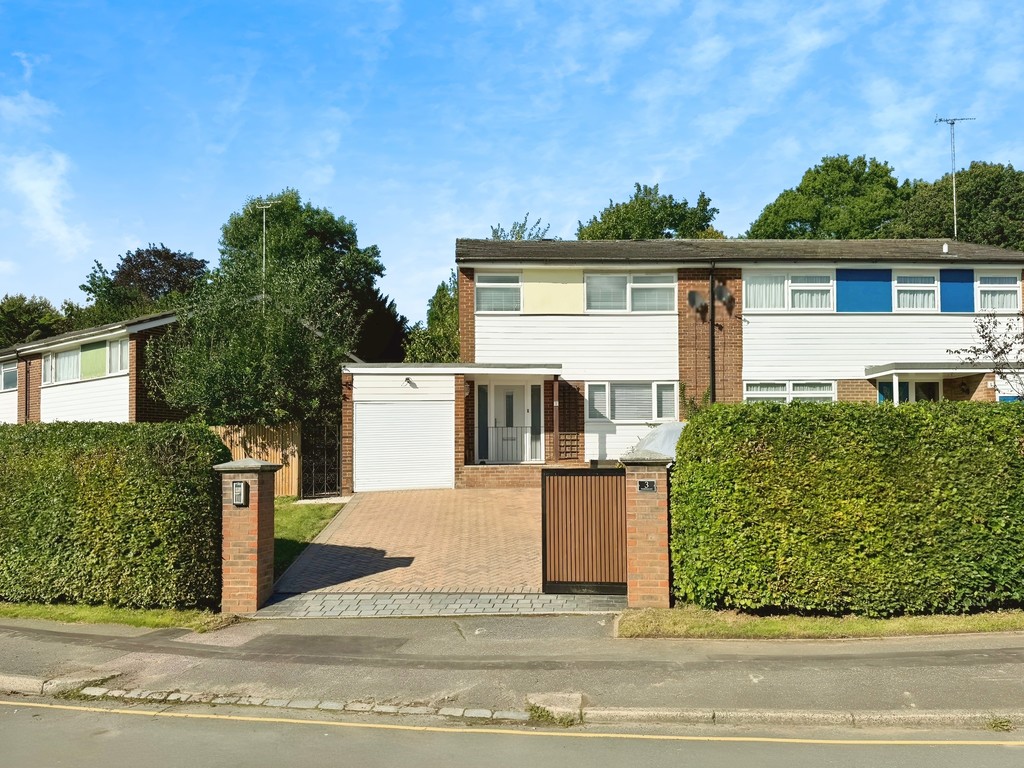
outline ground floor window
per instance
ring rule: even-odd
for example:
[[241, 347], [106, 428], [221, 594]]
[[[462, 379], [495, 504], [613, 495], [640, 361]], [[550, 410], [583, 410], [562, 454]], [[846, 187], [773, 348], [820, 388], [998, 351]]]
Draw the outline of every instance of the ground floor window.
[[[898, 381], [899, 403], [918, 402], [938, 402], [941, 398], [941, 382], [937, 380], [929, 381]], [[880, 380], [877, 385], [878, 393], [878, 402], [894, 402], [894, 393], [892, 381]]]
[[673, 421], [677, 419], [677, 391], [675, 382], [592, 382], [587, 384], [587, 419], [593, 421], [597, 420], [631, 422]]
[[836, 398], [836, 385], [834, 381], [776, 381], [772, 382], [746, 382], [744, 386], [744, 401], [779, 402], [783, 403], [796, 401], [811, 402], [834, 402]]

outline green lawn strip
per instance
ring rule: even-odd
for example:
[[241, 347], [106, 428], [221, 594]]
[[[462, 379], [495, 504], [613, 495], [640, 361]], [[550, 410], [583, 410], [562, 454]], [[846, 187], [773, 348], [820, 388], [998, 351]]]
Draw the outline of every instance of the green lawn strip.
[[343, 508], [343, 504], [317, 504], [297, 503], [295, 497], [277, 497], [275, 505], [275, 541], [274, 578], [278, 579], [291, 564], [325, 526]]
[[161, 609], [132, 609], [101, 606], [57, 604], [11, 603], [0, 602], [0, 618], [31, 619], [73, 623], [104, 624], [119, 624], [137, 627], [156, 628], [184, 628], [202, 632], [220, 628], [235, 621], [234, 617], [223, 617], [219, 614], [206, 611]]
[[688, 606], [669, 609], [647, 609], [625, 612], [618, 622], [618, 636], [624, 638], [779, 639], [832, 639], [915, 636], [1008, 631], [1024, 631], [1024, 610], [1011, 610], [962, 615], [909, 616], [884, 619], [874, 619], [861, 617], [755, 616], [734, 611], [711, 611]]

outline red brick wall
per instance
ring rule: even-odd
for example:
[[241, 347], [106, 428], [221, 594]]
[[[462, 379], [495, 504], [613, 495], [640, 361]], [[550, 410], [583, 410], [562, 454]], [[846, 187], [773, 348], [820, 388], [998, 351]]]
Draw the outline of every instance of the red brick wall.
[[[227, 613], [252, 613], [267, 601], [272, 594], [274, 551], [274, 472], [269, 472], [222, 473], [222, 577], [221, 610]], [[250, 486], [249, 504], [245, 507], [237, 507], [232, 503], [231, 482], [239, 480], [248, 482]]]
[[[541, 471], [546, 465], [530, 464], [528, 465], [466, 465], [456, 475], [456, 488], [540, 488]], [[558, 468], [569, 468], [585, 466], [581, 463], [559, 463]]]
[[[678, 269], [679, 353], [679, 382], [686, 387], [686, 395], [699, 401], [709, 388], [710, 380], [709, 349], [709, 315], [707, 311], [698, 314], [688, 306], [688, 292], [694, 290], [709, 300], [709, 270], [705, 268]], [[726, 403], [742, 401], [742, 278], [740, 269], [715, 269], [716, 280], [723, 283], [732, 294], [734, 301], [731, 312], [719, 303], [716, 307], [716, 401]]]
[[458, 280], [459, 322], [460, 350], [460, 361], [464, 363], [475, 363], [475, 274], [473, 269], [459, 268]]
[[[665, 466], [637, 465], [626, 464], [625, 493], [627, 540], [627, 603], [630, 608], [646, 607], [668, 608], [670, 601], [669, 562], [668, 472]], [[656, 486], [656, 492], [640, 492], [637, 485], [640, 480], [653, 481]]]
[[341, 453], [341, 489], [342, 495], [351, 495], [353, 491], [353, 403], [352, 399], [353, 391], [353, 378], [351, 373], [342, 373], [342, 380]]
[[[476, 439], [475, 428], [475, 404], [476, 382], [471, 380], [465, 382], [465, 395], [462, 401], [462, 407], [464, 415], [463, 424], [464, 431], [463, 444], [464, 448], [463, 455], [463, 464], [475, 464], [475, 443]], [[456, 400], [456, 410], [460, 408], [459, 400]]]
[[146, 369], [148, 345], [155, 339], [166, 333], [168, 325], [134, 333], [129, 336], [129, 422], [157, 422], [178, 421], [184, 419], [186, 414], [169, 406], [147, 385], [143, 373]]
[[855, 379], [853, 380], [839, 380], [837, 383], [837, 399], [841, 402], [866, 402], [877, 403], [877, 390], [875, 385], [871, 380]]
[[[996, 402], [998, 398], [997, 390], [994, 386], [996, 376], [992, 373], [956, 378], [946, 378], [943, 382], [943, 398], [947, 400], [964, 401]], [[994, 385], [990, 388], [990, 383]]]
[[457, 373], [454, 377], [454, 451], [455, 473], [457, 475], [465, 463], [467, 434], [465, 429], [466, 415], [466, 383], [465, 376]]
[[24, 357], [18, 360], [18, 388], [17, 392], [18, 408], [18, 423], [40, 422], [40, 396], [42, 372], [42, 355], [37, 354]]

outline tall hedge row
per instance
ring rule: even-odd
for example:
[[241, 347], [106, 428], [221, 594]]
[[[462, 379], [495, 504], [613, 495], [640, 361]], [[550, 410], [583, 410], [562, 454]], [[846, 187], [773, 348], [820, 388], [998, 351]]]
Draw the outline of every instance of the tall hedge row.
[[220, 491], [211, 465], [231, 459], [222, 442], [203, 425], [57, 423], [24, 425], [0, 425], [0, 600], [105, 604], [130, 607], [214, 607], [219, 601], [220, 563]]
[[906, 405], [806, 404], [749, 404], [708, 408], [696, 414], [682, 434], [673, 476], [671, 543], [675, 593], [680, 599], [709, 607], [835, 614], [854, 613], [871, 616], [957, 612], [1019, 604], [1024, 600], [1024, 405], [944, 402]]

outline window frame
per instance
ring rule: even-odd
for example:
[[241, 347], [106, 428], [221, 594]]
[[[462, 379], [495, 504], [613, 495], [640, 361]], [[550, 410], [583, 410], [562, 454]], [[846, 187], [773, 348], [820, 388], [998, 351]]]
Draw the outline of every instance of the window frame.
[[[1021, 275], [1019, 271], [1003, 270], [989, 270], [979, 271], [975, 270], [975, 301], [976, 313], [981, 314], [1017, 314], [1022, 308], [1021, 286]], [[1013, 310], [1001, 309], [984, 309], [982, 305], [982, 296], [987, 293], [1007, 293], [1014, 290], [1016, 301], [1016, 306]], [[1003, 286], [992, 285], [985, 287], [981, 280], [987, 277], [1010, 277], [1015, 279], [1015, 285], [1011, 288], [1008, 283]]]
[[[664, 423], [678, 421], [679, 409], [678, 381], [658, 380], [604, 380], [587, 382], [585, 390], [586, 408], [586, 421], [591, 423], [598, 422], [617, 424], [631, 424]], [[616, 385], [637, 385], [640, 384], [649, 385], [651, 418], [615, 418], [612, 409], [612, 388]], [[671, 401], [673, 408], [673, 414], [666, 416], [658, 417], [658, 401], [659, 388], [671, 387]], [[603, 388], [603, 406], [605, 414], [594, 416], [592, 390], [596, 387]]]
[[[592, 271], [584, 273], [584, 313], [589, 314], [601, 315], [616, 314], [641, 314], [645, 315], [674, 314], [678, 311], [678, 277], [676, 273], [668, 272], [608, 272]], [[616, 277], [625, 278], [625, 307], [621, 309], [590, 309], [589, 304], [589, 281], [590, 277]], [[666, 309], [644, 310], [634, 309], [634, 291], [653, 291], [666, 289], [670, 289], [671, 301], [671, 307]], [[664, 282], [634, 282], [638, 278], [664, 278]]]
[[[522, 272], [493, 272], [481, 273], [477, 272], [474, 279], [474, 305], [475, 313], [482, 314], [496, 314], [500, 315], [515, 314], [521, 314], [523, 306], [523, 287]], [[480, 309], [480, 295], [481, 289], [487, 290], [487, 288], [514, 289], [518, 292], [518, 309]], [[507, 278], [503, 281], [492, 280], [495, 278]], [[487, 278], [491, 278], [490, 282]]]
[[[892, 273], [892, 313], [909, 314], [935, 314], [941, 312], [941, 279], [938, 269], [903, 269], [893, 268]], [[899, 277], [931, 277], [933, 281], [930, 285], [926, 284], [904, 284], [901, 290], [910, 291], [919, 291], [928, 289], [934, 294], [934, 306], [929, 308], [902, 308], [898, 305], [901, 288], [899, 281]]]
[[[835, 269], [812, 269], [760, 270], [744, 270], [743, 281], [743, 312], [761, 313], [790, 312], [805, 314], [827, 314], [836, 312], [836, 282]], [[751, 278], [783, 278], [783, 306], [767, 308], [749, 307], [748, 302], [749, 297], [748, 284]], [[811, 290], [828, 294], [828, 307], [820, 308], [800, 308], [794, 306], [793, 293], [800, 290]], [[810, 283], [802, 284], [793, 280], [801, 277], [827, 277], [827, 283]]]
[[[73, 347], [43, 353], [41, 371], [41, 386], [51, 386], [103, 379], [115, 376], [127, 376], [130, 371], [130, 336], [113, 339], [107, 339], [104, 355], [105, 365], [105, 373], [101, 376], [83, 378], [81, 374], [81, 357], [83, 344]], [[57, 356], [72, 352], [78, 356], [77, 377], [57, 380]], [[113, 371], [111, 358], [114, 348], [118, 349], [119, 361], [123, 344], [124, 367]]]
[[[13, 361], [6, 361], [0, 364], [0, 392], [18, 391], [18, 366], [17, 359]], [[14, 387], [5, 386], [5, 382], [6, 374], [13, 369], [14, 372]]]
[[[744, 380], [743, 385], [743, 402], [783, 402], [787, 403], [798, 402], [837, 402], [837, 381], [828, 379], [776, 380]], [[797, 385], [815, 385], [813, 384], [827, 385], [831, 388], [829, 394], [822, 391], [817, 393], [797, 391], [793, 388]], [[784, 388], [773, 391], [749, 393], [748, 388], [752, 385], [773, 385]], [[831, 399], [824, 399], [830, 395]]]

